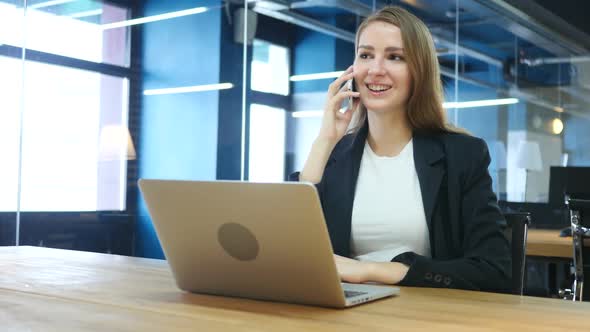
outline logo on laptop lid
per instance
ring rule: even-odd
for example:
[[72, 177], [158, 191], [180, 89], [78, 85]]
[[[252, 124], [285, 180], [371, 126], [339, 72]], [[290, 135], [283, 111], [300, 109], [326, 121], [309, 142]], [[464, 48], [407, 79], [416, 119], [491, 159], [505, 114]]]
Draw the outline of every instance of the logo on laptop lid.
[[238, 223], [229, 222], [231, 223], [226, 223], [220, 226], [218, 230], [218, 241], [225, 252], [236, 259], [243, 261], [255, 260], [259, 252], [259, 244], [253, 233], [246, 227]]

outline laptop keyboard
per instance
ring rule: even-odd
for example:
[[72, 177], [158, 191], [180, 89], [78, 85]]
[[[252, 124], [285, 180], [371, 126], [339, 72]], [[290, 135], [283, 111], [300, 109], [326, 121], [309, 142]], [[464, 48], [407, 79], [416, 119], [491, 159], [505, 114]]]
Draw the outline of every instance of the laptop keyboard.
[[348, 298], [360, 295], [364, 295], [369, 293], [366, 292], [358, 291], [353, 291], [345, 290], [344, 293], [345, 297]]

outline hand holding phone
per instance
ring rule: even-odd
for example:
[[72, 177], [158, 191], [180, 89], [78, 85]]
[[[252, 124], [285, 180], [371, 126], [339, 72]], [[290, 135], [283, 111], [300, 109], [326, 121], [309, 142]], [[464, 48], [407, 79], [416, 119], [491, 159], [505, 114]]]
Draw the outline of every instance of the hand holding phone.
[[[354, 110], [354, 106], [359, 104], [359, 93], [351, 91], [350, 88], [355, 89], [350, 81], [354, 78], [353, 66], [350, 66], [347, 70], [329, 85], [327, 93], [326, 103], [325, 103], [321, 128], [318, 136], [331, 142], [338, 142], [346, 133], [352, 118], [352, 112], [346, 112], [346, 108]], [[348, 102], [351, 97], [355, 97], [354, 102], [348, 105], [342, 105]]]
[[[359, 98], [357, 97], [350, 96], [348, 100], [348, 104], [347, 107], [341, 109], [340, 112], [343, 114], [347, 112], [348, 110], [353, 108], [354, 106], [354, 98]], [[348, 89], [349, 90], [353, 92], [357, 92], [356, 84], [354, 78], [350, 79], [352, 80], [348, 80], [346, 84]]]

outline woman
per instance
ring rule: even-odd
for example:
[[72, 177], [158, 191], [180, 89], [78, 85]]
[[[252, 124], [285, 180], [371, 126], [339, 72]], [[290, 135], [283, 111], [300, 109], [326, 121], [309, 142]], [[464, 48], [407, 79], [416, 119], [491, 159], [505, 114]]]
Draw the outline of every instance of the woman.
[[[399, 7], [386, 7], [368, 18], [359, 26], [356, 36], [356, 55], [354, 64], [330, 85], [320, 130], [301, 173], [294, 174], [293, 179], [312, 182], [317, 186], [334, 250], [337, 267], [342, 280], [355, 283], [372, 282], [413, 286], [440, 287], [495, 291], [506, 291], [510, 288], [511, 266], [509, 246], [498, 225], [503, 218], [498, 208], [487, 169], [490, 159], [485, 141], [465, 134], [447, 124], [442, 104], [442, 89], [434, 44], [428, 29], [418, 18]], [[346, 98], [352, 98], [351, 107], [345, 113], [338, 110]], [[354, 79], [356, 91], [352, 91], [346, 82]]]

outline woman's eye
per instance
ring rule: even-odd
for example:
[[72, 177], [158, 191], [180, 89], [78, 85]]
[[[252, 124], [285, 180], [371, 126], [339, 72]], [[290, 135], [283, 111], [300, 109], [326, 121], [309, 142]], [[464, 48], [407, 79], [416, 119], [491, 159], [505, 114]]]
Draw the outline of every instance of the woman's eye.
[[397, 55], [390, 55], [390, 60], [398, 61], [402, 61], [405, 59], [401, 56]]
[[370, 54], [366, 53], [360, 53], [359, 56], [359, 58], [364, 59], [366, 59], [370, 57]]

